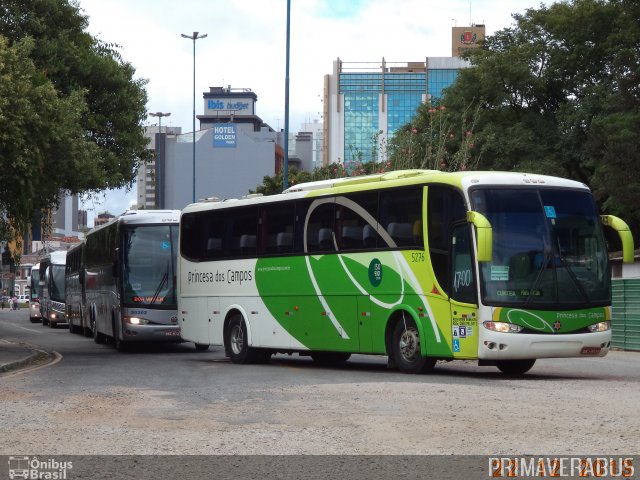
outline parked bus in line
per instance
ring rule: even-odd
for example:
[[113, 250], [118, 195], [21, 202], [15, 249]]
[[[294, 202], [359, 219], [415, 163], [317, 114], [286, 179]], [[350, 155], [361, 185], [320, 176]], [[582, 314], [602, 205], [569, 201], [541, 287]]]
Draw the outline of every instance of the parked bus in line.
[[43, 286], [40, 282], [39, 263], [37, 263], [31, 267], [30, 275], [28, 279], [28, 283], [30, 287], [30, 300], [29, 304], [30, 318], [31, 323], [42, 322], [41, 305]]
[[625, 222], [613, 216], [599, 216], [590, 190], [582, 183], [554, 177], [518, 173], [409, 170], [296, 185], [279, 195], [218, 202], [202, 202], [188, 205], [181, 214], [178, 295], [182, 338], [200, 344], [222, 345], [233, 363], [265, 362], [274, 352], [301, 353], [321, 362], [343, 362], [353, 353], [388, 355], [390, 365], [410, 374], [431, 370], [438, 360], [473, 359], [481, 365], [492, 365], [509, 375], [527, 372], [539, 357], [594, 357], [607, 355], [611, 341], [611, 275], [601, 222], [617, 230], [622, 241], [625, 261], [633, 262], [633, 239]]
[[67, 323], [65, 303], [65, 274], [66, 250], [50, 252], [40, 260], [39, 268], [40, 280], [43, 285], [41, 302], [42, 324], [54, 328], [61, 323]]
[[83, 274], [81, 274], [83, 262], [84, 242], [81, 242], [72, 246], [67, 252], [65, 272], [65, 298], [66, 314], [69, 325], [69, 329], [71, 333], [81, 333], [89, 336], [90, 329], [87, 320], [86, 309], [86, 300], [84, 283], [82, 282]]
[[180, 329], [177, 319], [177, 304], [175, 271], [178, 240], [178, 225], [180, 212], [176, 210], [160, 211], [140, 210], [126, 212], [108, 223], [87, 233], [84, 248], [84, 265], [79, 274], [85, 289], [88, 324], [96, 343], [104, 343], [108, 338], [112, 338], [117, 349], [123, 351], [133, 342], [181, 342]]

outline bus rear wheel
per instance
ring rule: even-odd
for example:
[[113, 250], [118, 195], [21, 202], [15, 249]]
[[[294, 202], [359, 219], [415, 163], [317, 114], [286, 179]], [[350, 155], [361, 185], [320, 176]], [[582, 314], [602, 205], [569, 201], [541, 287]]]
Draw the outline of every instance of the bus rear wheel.
[[416, 325], [413, 319], [404, 317], [396, 325], [393, 333], [392, 354], [394, 362], [400, 371], [411, 374], [424, 373], [432, 370], [436, 363], [436, 359], [425, 357], [421, 354], [420, 340], [420, 335]]
[[497, 368], [502, 372], [506, 374], [513, 375], [521, 375], [527, 372], [532, 368], [535, 363], [536, 359], [527, 359], [525, 360], [509, 360], [497, 361], [496, 364]]
[[230, 320], [225, 335], [225, 348], [232, 362], [238, 364], [261, 363], [270, 358], [270, 351], [267, 358], [267, 352], [253, 348], [248, 345], [248, 339], [246, 325], [243, 318], [240, 314], [236, 314]]

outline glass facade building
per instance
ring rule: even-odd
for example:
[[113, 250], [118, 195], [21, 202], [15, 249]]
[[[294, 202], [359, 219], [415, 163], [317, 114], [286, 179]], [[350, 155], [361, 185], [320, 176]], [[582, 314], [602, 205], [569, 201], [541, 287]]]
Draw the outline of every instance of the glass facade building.
[[323, 163], [339, 162], [348, 165], [353, 162], [380, 161], [386, 159], [385, 144], [400, 127], [410, 122], [420, 104], [426, 101], [441, 98], [444, 89], [454, 83], [460, 68], [469, 67], [468, 62], [456, 57], [432, 57], [423, 62], [393, 63], [365, 64], [357, 62], [343, 62], [338, 59], [334, 64], [334, 74], [325, 78], [324, 120], [327, 137], [325, 144]]

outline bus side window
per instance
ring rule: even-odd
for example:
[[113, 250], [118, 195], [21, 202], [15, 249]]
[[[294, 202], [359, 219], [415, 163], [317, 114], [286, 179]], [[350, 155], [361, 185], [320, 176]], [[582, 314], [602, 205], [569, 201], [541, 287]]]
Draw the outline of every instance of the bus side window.
[[263, 209], [262, 214], [263, 223], [261, 231], [261, 240], [258, 254], [280, 254], [291, 253], [293, 249], [293, 237], [295, 204], [292, 202], [281, 204], [275, 204], [268, 208]]
[[[381, 191], [379, 199], [379, 208], [378, 221], [385, 228], [387, 232], [393, 239], [397, 247], [401, 247], [424, 248], [422, 236], [421, 220], [422, 216], [422, 187], [410, 187], [385, 191]], [[380, 242], [377, 247], [381, 247]]]

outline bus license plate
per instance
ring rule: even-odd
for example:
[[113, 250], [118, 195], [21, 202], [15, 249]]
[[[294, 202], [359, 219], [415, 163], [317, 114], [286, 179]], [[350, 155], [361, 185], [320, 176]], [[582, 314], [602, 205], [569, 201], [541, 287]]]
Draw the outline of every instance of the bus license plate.
[[167, 335], [165, 336], [180, 336], [180, 331], [168, 331], [164, 333]]
[[600, 353], [601, 351], [601, 347], [588, 347], [586, 346], [582, 348], [580, 353], [584, 355], [596, 355]]

